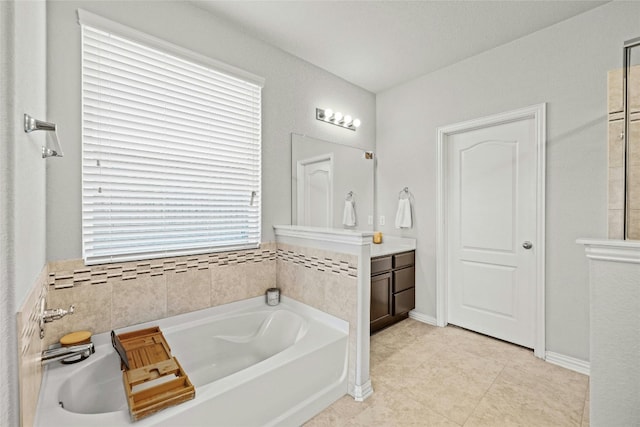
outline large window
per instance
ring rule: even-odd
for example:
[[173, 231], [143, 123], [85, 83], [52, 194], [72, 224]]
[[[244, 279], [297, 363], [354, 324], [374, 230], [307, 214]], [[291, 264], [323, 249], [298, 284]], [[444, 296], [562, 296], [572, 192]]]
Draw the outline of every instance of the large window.
[[[86, 264], [93, 264], [258, 247], [260, 241], [261, 81], [228, 71], [231, 67], [211, 64], [194, 54], [182, 55], [180, 48], [127, 29], [134, 37], [110, 31], [108, 21], [79, 10], [82, 33], [82, 208], [83, 254]], [[117, 30], [126, 28], [112, 23]]]

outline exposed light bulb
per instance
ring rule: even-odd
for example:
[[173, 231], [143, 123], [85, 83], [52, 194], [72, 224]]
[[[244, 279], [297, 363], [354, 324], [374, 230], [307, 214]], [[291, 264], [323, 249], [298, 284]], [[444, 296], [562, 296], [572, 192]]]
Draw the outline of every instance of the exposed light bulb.
[[338, 111], [334, 112], [332, 109], [328, 108], [324, 109], [320, 108], [316, 108], [316, 119], [354, 131], [361, 125], [361, 121], [359, 119], [355, 118], [348, 114], [344, 114]]

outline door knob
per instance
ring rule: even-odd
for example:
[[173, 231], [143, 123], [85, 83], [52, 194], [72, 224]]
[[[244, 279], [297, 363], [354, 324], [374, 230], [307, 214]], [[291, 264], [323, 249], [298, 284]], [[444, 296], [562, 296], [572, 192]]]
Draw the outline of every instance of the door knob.
[[527, 250], [531, 249], [533, 245], [532, 244], [530, 241], [524, 241], [522, 245], [524, 249], [528, 249]]

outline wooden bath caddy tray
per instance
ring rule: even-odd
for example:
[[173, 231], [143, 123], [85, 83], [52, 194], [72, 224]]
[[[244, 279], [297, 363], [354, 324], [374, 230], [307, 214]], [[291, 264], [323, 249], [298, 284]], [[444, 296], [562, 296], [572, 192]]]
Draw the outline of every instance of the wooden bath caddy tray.
[[171, 350], [159, 327], [153, 327], [116, 335], [112, 330], [112, 344], [121, 357], [121, 368], [123, 372], [123, 382], [132, 421], [136, 421], [166, 408], [195, 398], [195, 389], [191, 382], [176, 358], [171, 356]]

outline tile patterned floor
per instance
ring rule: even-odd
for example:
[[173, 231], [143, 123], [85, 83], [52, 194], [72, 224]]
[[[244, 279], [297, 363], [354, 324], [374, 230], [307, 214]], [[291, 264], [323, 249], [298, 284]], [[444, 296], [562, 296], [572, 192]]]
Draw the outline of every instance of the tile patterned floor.
[[532, 351], [456, 327], [439, 328], [408, 319], [371, 336], [371, 372], [374, 394], [364, 402], [356, 402], [349, 396], [345, 396], [307, 423], [305, 427], [334, 426], [459, 426], [578, 426], [589, 426], [589, 385], [587, 376], [551, 364], [534, 357]]

